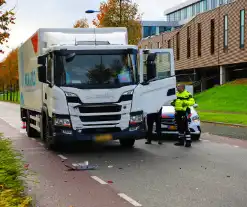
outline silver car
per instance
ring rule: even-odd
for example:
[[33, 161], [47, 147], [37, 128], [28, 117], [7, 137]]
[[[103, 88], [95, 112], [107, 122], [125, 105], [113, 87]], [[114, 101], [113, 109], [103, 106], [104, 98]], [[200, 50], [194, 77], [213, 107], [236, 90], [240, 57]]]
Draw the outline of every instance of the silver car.
[[[175, 110], [173, 106], [164, 106], [162, 107], [161, 122], [161, 133], [164, 135], [171, 135], [178, 136], [177, 125], [176, 127], [175, 116]], [[200, 119], [198, 114], [195, 109], [196, 108], [199, 106], [196, 103], [194, 106], [190, 107], [191, 109], [191, 113], [189, 117], [189, 127], [191, 134], [193, 140], [199, 140], [201, 135], [201, 128]], [[155, 123], [154, 124], [154, 128], [153, 133], [156, 134], [156, 130]]]

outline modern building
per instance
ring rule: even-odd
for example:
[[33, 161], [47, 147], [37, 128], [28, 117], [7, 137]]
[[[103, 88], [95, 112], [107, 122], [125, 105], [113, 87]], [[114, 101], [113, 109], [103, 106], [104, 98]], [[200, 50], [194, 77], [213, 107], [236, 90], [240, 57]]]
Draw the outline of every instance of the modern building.
[[142, 37], [144, 38], [156, 35], [158, 35], [164, 32], [168, 32], [173, 30], [177, 28], [179, 26], [178, 23], [179, 22], [171, 21], [142, 21]]
[[182, 25], [186, 23], [198, 14], [214, 9], [222, 5], [229, 4], [227, 3], [231, 3], [235, 0], [187, 0], [186, 2], [182, 3], [177, 6], [171, 8], [165, 11], [164, 14], [166, 17], [168, 22], [171, 21], [177, 21], [179, 25]]
[[164, 21], [142, 21], [142, 38], [150, 37], [151, 36], [158, 35], [164, 32], [173, 31], [173, 30], [182, 26], [185, 24], [198, 14], [214, 9], [220, 6], [221, 5], [227, 4], [232, 2], [235, 0], [187, 0], [187, 1], [177, 6], [171, 8], [165, 11], [164, 14], [165, 16]]
[[201, 91], [217, 84], [223, 84], [227, 81], [233, 80], [237, 78], [247, 78], [247, 44], [246, 40], [247, 36], [247, 0], [236, 0], [234, 2], [222, 5], [213, 9], [198, 14], [181, 27], [170, 32], [166, 32], [152, 37], [143, 39], [141, 42], [141, 48], [173, 48], [175, 56], [175, 60], [176, 74], [190, 74], [193, 80], [199, 82]]

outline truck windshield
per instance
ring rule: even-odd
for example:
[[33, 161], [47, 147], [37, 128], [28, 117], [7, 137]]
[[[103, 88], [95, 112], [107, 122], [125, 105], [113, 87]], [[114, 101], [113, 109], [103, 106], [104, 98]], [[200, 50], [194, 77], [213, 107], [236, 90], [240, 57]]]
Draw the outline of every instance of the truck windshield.
[[81, 88], [98, 88], [119, 87], [127, 85], [135, 84], [137, 81], [136, 54], [130, 54], [127, 53], [123, 54], [76, 54], [70, 61], [66, 60], [65, 56], [56, 56], [54, 75], [54, 81], [56, 85], [61, 86], [65, 86]]

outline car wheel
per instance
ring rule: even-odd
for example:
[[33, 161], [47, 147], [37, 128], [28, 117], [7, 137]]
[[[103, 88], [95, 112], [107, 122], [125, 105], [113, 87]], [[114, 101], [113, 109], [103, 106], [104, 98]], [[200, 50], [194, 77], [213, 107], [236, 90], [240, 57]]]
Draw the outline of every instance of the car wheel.
[[135, 140], [136, 139], [120, 139], [120, 143], [122, 147], [128, 148], [132, 148], [134, 146]]
[[197, 134], [199, 135], [192, 135], [192, 140], [199, 141], [201, 136], [201, 134]]

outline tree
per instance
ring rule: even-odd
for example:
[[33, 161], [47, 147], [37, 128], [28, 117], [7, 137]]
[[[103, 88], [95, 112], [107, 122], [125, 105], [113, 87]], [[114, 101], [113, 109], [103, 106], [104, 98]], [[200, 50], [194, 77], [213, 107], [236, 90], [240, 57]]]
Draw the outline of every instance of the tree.
[[88, 22], [86, 18], [82, 18], [82, 19], [77, 20], [73, 27], [76, 28], [89, 28], [89, 26]]
[[1, 85], [9, 88], [12, 85], [17, 85], [19, 77], [18, 74], [18, 49], [14, 49], [16, 50], [12, 50], [8, 55], [0, 64], [0, 71], [1, 69], [0, 75], [0, 79]]
[[[4, 44], [4, 43], [8, 42], [8, 39], [10, 35], [9, 32], [9, 26], [12, 24], [14, 24], [15, 16], [13, 9], [9, 10], [3, 10], [3, 6], [7, 3], [6, 2], [5, 0], [0, 0], [0, 45]], [[4, 51], [0, 50], [1, 53], [4, 53], [2, 52]]]
[[136, 3], [132, 3], [128, 0], [107, 0], [107, 2], [102, 2], [100, 6], [100, 12], [97, 16], [97, 17], [98, 18], [93, 20], [93, 24], [97, 27], [125, 27], [129, 30], [128, 31], [129, 44], [132, 44], [137, 45], [141, 39], [142, 32], [141, 19], [141, 14], [139, 14], [138, 10], [138, 6]]

